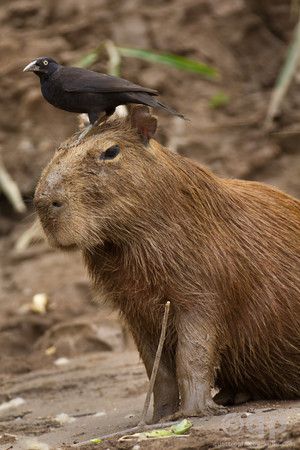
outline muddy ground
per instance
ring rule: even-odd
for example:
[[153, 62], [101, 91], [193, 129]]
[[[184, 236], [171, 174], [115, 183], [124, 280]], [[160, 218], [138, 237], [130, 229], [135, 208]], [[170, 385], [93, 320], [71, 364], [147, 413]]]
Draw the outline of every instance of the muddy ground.
[[[92, 292], [78, 253], [62, 254], [49, 249], [44, 241], [21, 252], [15, 250], [16, 242], [33, 221], [32, 196], [40, 171], [49, 159], [56, 145], [77, 129], [77, 117], [57, 110], [42, 100], [37, 80], [33, 75], [21, 73], [22, 67], [38, 55], [51, 56], [66, 64], [74, 64], [106, 38], [120, 45], [167, 51], [202, 60], [217, 67], [221, 77], [216, 81], [207, 81], [197, 75], [140, 61], [123, 59], [122, 75], [138, 83], [158, 89], [166, 101], [190, 118], [191, 122], [183, 124], [168, 116], [159, 113], [159, 139], [182, 154], [199, 160], [221, 175], [266, 181], [300, 198], [300, 95], [300, 78], [297, 74], [272, 129], [267, 131], [264, 122], [272, 89], [283, 62], [297, 17], [288, 0], [168, 0], [131, 0], [120, 2], [112, 0], [1, 0], [0, 9], [0, 157], [20, 188], [29, 210], [19, 217], [0, 192], [0, 346], [0, 449], [17, 448], [34, 448], [35, 443], [25, 439], [33, 437], [56, 449], [134, 425], [138, 421], [147, 385], [145, 373], [129, 336], [115, 313], [108, 310]], [[142, 448], [194, 449], [203, 448], [300, 448], [300, 402], [280, 403], [250, 403], [231, 410], [227, 416], [196, 419], [189, 437], [137, 443]], [[46, 314], [37, 314], [31, 310], [32, 298], [36, 293], [45, 293], [48, 301]], [[211, 98], [222, 91], [230, 98], [222, 108], [211, 108]], [[106, 440], [94, 448], [132, 448], [134, 444]], [[105, 58], [93, 67], [106, 72], [107, 62]], [[61, 413], [69, 414], [69, 423], [61, 423]]]

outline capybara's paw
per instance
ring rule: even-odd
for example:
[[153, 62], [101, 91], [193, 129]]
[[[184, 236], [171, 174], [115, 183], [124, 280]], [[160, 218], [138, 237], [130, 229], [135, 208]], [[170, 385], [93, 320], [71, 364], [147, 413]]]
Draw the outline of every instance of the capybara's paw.
[[203, 417], [213, 415], [220, 415], [228, 413], [228, 409], [220, 405], [216, 404], [213, 400], [208, 400], [210, 401], [207, 401], [204, 407], [198, 410], [187, 410], [181, 409], [175, 413], [164, 417], [160, 422], [175, 421], [185, 417]]
[[178, 411], [172, 414], [164, 416], [159, 422], [161, 423], [175, 421], [180, 419], [184, 417], [186, 417], [181, 410]]
[[213, 398], [213, 400], [216, 404], [224, 406], [231, 405], [233, 405], [234, 404], [235, 392], [229, 389], [222, 388]]
[[252, 395], [248, 392], [247, 391], [243, 391], [233, 392], [235, 391], [229, 389], [223, 388], [213, 397], [214, 402], [218, 404], [219, 405], [227, 406], [234, 405], [239, 405], [249, 401], [252, 399]]
[[235, 405], [239, 405], [247, 402], [251, 400], [252, 399], [252, 395], [249, 392], [245, 391], [241, 391], [237, 392], [234, 398], [234, 403]]
[[[178, 399], [176, 395], [176, 398], [172, 400], [173, 399], [168, 399], [168, 403], [165, 402], [160, 404], [155, 404], [153, 413], [152, 422], [152, 423], [165, 422], [169, 417], [173, 417], [173, 416], [178, 410]], [[174, 419], [168, 419], [171, 421]]]
[[216, 404], [213, 400], [207, 400], [203, 406], [204, 407], [199, 408], [196, 410], [185, 410], [181, 411], [182, 415], [186, 417], [191, 416], [203, 417], [213, 415], [220, 415], [228, 413], [228, 409], [221, 405]]
[[201, 411], [203, 416], [212, 415], [222, 415], [227, 413], [229, 409], [221, 405], [217, 404], [212, 400], [208, 400], [210, 401], [207, 401], [205, 406], [203, 410]]

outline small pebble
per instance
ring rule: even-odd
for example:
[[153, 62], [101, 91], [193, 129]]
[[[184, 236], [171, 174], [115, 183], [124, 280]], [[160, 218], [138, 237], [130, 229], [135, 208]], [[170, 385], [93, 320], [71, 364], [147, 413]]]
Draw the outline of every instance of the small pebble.
[[93, 416], [98, 417], [102, 417], [107, 415], [108, 414], [104, 411], [102, 411], [95, 413], [95, 415]]
[[56, 360], [54, 362], [55, 365], [60, 366], [68, 364], [71, 361], [68, 358], [62, 357], [60, 358], [59, 358]]
[[49, 347], [45, 350], [45, 354], [48, 356], [54, 355], [56, 352], [56, 348], [55, 346], [51, 346]]
[[63, 425], [75, 422], [76, 419], [74, 417], [70, 416], [69, 415], [65, 413], [60, 413], [62, 414], [58, 414], [54, 419], [56, 421], [61, 425]]
[[48, 297], [46, 293], [38, 293], [33, 296], [32, 303], [30, 306], [31, 311], [32, 311], [38, 314], [45, 314], [47, 311], [48, 301]]
[[24, 439], [19, 441], [19, 448], [21, 448], [23, 450], [50, 450], [50, 449], [49, 445], [38, 440], [34, 438], [29, 438], [31, 439]]
[[16, 398], [11, 400], [7, 402], [2, 403], [0, 406], [0, 412], [5, 411], [9, 409], [18, 407], [19, 406], [24, 404], [25, 402], [25, 400], [24, 399], [20, 397], [16, 397]]

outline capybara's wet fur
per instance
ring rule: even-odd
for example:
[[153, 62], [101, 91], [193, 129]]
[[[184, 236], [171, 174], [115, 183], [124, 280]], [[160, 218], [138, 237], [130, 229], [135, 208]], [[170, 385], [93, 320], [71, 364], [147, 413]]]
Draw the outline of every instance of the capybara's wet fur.
[[[100, 295], [120, 310], [130, 328], [149, 376], [157, 347], [165, 301], [171, 300], [171, 313], [167, 338], [154, 391], [154, 420], [171, 414], [199, 415], [218, 411], [219, 406], [211, 399], [211, 387], [220, 388], [219, 399], [229, 402], [244, 392], [244, 398], [293, 399], [300, 395], [300, 202], [276, 189], [260, 183], [220, 178], [196, 163], [171, 152], [152, 139], [156, 126], [156, 120], [145, 107], [134, 107], [129, 118], [108, 121], [97, 128], [79, 144], [74, 137], [60, 147], [43, 173], [36, 191], [35, 200], [41, 222], [50, 241], [62, 249], [81, 248], [90, 275]], [[119, 154], [104, 153], [108, 148], [116, 150], [115, 144], [119, 146]]]

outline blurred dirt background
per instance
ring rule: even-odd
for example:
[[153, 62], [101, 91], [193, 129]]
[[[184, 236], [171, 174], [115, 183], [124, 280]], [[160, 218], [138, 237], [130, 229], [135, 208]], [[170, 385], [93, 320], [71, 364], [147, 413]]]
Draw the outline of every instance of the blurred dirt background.
[[[0, 448], [17, 448], [18, 440], [8, 434], [20, 436], [39, 436], [56, 448], [64, 443], [69, 444], [132, 424], [137, 420], [146, 388], [146, 377], [130, 339], [116, 315], [103, 307], [90, 288], [79, 254], [62, 254], [49, 249], [46, 243], [42, 242], [21, 252], [15, 251], [15, 243], [35, 218], [32, 203], [34, 188], [42, 170], [58, 144], [77, 129], [77, 116], [53, 108], [42, 99], [38, 79], [31, 74], [22, 74], [22, 68], [37, 56], [50, 56], [65, 64], [74, 64], [108, 38], [119, 46], [142, 48], [173, 53], [201, 60], [216, 67], [222, 76], [214, 82], [203, 79], [199, 75], [133, 59], [122, 59], [122, 76], [134, 82], [160, 90], [164, 100], [192, 120], [186, 124], [166, 115], [159, 114], [159, 140], [182, 154], [208, 165], [220, 175], [266, 181], [300, 198], [300, 73], [296, 74], [273, 128], [268, 132], [263, 126], [272, 90], [285, 57], [298, 18], [294, 7], [298, 2], [286, 0], [126, 0], [121, 1], [111, 0], [1, 0], [0, 9], [0, 156], [10, 174], [19, 186], [27, 206], [27, 213], [17, 215], [0, 191], [0, 437]], [[297, 448], [299, 438], [299, 402], [281, 406], [283, 413], [278, 417], [268, 416], [274, 405], [251, 405], [232, 411], [234, 432], [226, 433], [218, 421], [204, 419], [191, 437], [176, 443], [152, 444], [156, 448], [233, 448], [249, 443], [247, 448]], [[239, 426], [241, 413], [260, 417], [257, 423], [267, 427], [259, 438], [256, 428]], [[37, 314], [31, 309], [32, 297], [43, 292], [48, 298], [46, 314]], [[212, 99], [221, 92], [230, 98], [222, 107], [212, 107]], [[26, 401], [20, 407], [1, 409], [1, 405], [18, 397]], [[77, 421], [72, 424], [55, 420], [55, 416], [63, 412], [69, 414]], [[107, 72], [107, 61], [104, 57], [92, 69]], [[278, 432], [267, 435], [273, 426]], [[109, 442], [110, 448], [121, 445]]]

